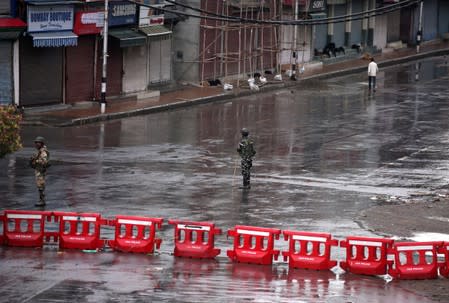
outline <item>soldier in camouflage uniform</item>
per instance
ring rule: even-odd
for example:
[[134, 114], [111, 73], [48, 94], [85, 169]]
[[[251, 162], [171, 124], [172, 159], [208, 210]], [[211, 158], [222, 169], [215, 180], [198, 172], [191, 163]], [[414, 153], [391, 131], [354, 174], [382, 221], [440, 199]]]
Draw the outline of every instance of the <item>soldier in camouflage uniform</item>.
[[257, 153], [254, 149], [253, 142], [248, 136], [249, 134], [248, 129], [244, 128], [241, 130], [242, 138], [237, 149], [237, 151], [242, 158], [241, 162], [241, 166], [243, 178], [243, 189], [250, 189], [250, 170], [252, 166], [252, 158]]
[[39, 202], [36, 203], [35, 206], [45, 206], [45, 178], [47, 169], [49, 166], [49, 161], [50, 155], [45, 144], [45, 139], [39, 136], [34, 140], [36, 150], [37, 150], [36, 154], [30, 158], [30, 165], [35, 171], [35, 177], [36, 185], [38, 189], [39, 193]]

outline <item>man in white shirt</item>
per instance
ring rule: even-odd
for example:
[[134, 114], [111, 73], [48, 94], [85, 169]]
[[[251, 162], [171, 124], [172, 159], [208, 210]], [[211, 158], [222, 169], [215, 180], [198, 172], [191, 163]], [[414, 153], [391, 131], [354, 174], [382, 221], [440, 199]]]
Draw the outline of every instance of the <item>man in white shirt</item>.
[[371, 58], [371, 61], [368, 66], [368, 79], [369, 89], [370, 91], [372, 86], [374, 92], [376, 89], [376, 76], [378, 71], [378, 67], [374, 60], [374, 58]]

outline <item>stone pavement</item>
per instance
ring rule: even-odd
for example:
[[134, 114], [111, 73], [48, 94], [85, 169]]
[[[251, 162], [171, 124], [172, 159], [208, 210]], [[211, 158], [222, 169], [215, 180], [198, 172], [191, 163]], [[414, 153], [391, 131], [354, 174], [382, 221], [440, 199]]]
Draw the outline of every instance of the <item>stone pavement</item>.
[[[255, 93], [246, 88], [236, 88], [232, 91], [224, 91], [221, 86], [199, 87], [185, 85], [173, 91], [162, 93], [158, 97], [136, 100], [122, 100], [108, 101], [106, 112], [101, 115], [99, 106], [92, 102], [69, 105], [44, 106], [26, 109], [22, 125], [71, 126], [145, 114], [215, 101], [225, 100]], [[259, 92], [265, 92], [272, 90], [295, 86], [302, 81], [308, 79], [323, 79], [335, 76], [339, 76], [351, 73], [361, 72], [367, 68], [368, 60], [360, 58], [346, 60], [336, 63], [323, 65], [319, 67], [306, 68], [305, 72], [298, 76], [297, 81], [293, 81], [284, 76], [282, 81], [271, 81], [262, 87]], [[415, 47], [405, 48], [375, 55], [375, 59], [380, 68], [433, 56], [449, 55], [449, 42], [437, 40], [423, 44], [418, 54]]]

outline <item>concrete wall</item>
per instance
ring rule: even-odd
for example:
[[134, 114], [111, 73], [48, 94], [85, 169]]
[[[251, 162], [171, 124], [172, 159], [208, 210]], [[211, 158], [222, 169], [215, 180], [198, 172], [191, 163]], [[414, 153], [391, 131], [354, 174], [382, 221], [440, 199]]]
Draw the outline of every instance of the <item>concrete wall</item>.
[[[199, 43], [200, 39], [199, 35], [200, 31], [200, 19], [190, 17], [185, 20], [180, 22], [174, 27], [173, 34], [173, 64], [174, 62], [173, 71], [173, 77], [175, 81], [184, 81], [197, 83], [199, 78], [199, 63], [200, 47]], [[198, 7], [198, 1], [194, 0], [188, 0], [183, 2], [193, 7]], [[186, 13], [193, 14], [198, 14], [195, 12], [186, 10]]]

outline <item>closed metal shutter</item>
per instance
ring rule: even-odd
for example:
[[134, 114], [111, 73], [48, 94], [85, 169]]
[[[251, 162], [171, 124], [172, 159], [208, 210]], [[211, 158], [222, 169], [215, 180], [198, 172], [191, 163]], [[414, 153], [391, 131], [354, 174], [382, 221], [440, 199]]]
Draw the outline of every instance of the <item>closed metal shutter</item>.
[[67, 103], [92, 100], [94, 96], [94, 58], [95, 36], [90, 35], [86, 36], [80, 36], [78, 39], [78, 47], [66, 47], [66, 101]]
[[62, 102], [63, 66], [63, 52], [64, 48], [43, 48], [33, 47], [31, 37], [23, 37], [20, 42], [20, 105], [26, 106], [33, 105], [38, 105]]
[[423, 39], [425, 41], [432, 40], [437, 38], [438, 24], [438, 0], [428, 0], [424, 1], [423, 8]]
[[0, 2], [0, 15], [9, 15], [10, 13], [10, 4], [9, 0], [3, 0], [1, 1]]
[[439, 15], [438, 20], [439, 18], [439, 27], [438, 29], [440, 38], [442, 34], [449, 33], [449, 1], [445, 0], [440, 0], [439, 3], [439, 7], [438, 11]]
[[171, 80], [171, 37], [172, 36], [168, 35], [161, 41], [161, 63], [162, 61], [161, 70], [161, 82], [167, 82]]
[[[362, 20], [353, 20], [351, 24], [351, 35], [350, 46], [353, 44], [360, 44], [362, 43], [361, 39], [362, 27]], [[362, 7], [362, 1], [352, 1], [352, 12], [353, 14], [361, 12], [363, 8]]]
[[171, 35], [165, 35], [157, 39], [151, 40], [150, 44], [149, 73], [149, 80], [150, 84], [165, 82], [171, 80]]
[[[331, 41], [335, 43], [336, 47], [344, 46], [345, 42], [345, 24], [344, 22], [334, 23], [333, 41]], [[335, 5], [335, 16], [342, 16], [346, 15], [346, 5]]]
[[326, 46], [327, 42], [327, 33], [328, 25], [326, 24], [321, 24], [319, 25], [315, 25], [315, 49], [322, 50]]
[[13, 104], [13, 81], [12, 58], [13, 55], [12, 50], [12, 41], [6, 40], [0, 40], [0, 105], [9, 104]]
[[123, 93], [129, 93], [136, 92], [145, 90], [147, 85], [147, 45], [142, 46], [129, 47], [123, 48], [123, 68], [124, 72], [123, 79]]
[[387, 34], [387, 42], [394, 42], [400, 40], [400, 38], [401, 26], [405, 26], [405, 24], [401, 23], [401, 11], [397, 10], [398, 11], [391, 12], [387, 14], [387, 25], [388, 29]]

